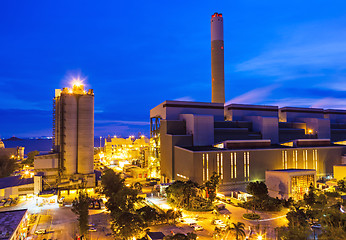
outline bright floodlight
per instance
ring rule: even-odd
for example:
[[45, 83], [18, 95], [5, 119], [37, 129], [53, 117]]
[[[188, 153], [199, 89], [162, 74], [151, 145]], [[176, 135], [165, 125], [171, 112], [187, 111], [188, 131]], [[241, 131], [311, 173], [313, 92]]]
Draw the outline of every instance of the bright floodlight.
[[76, 78], [78, 79], [73, 79], [72, 84], [74, 86], [79, 87], [84, 83], [79, 79], [81, 78]]

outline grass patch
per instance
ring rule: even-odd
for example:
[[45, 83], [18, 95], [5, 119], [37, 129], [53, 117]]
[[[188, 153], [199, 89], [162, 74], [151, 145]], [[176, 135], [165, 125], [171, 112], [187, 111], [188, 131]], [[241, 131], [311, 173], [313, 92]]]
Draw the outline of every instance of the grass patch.
[[243, 218], [249, 220], [256, 220], [260, 219], [260, 215], [251, 213], [245, 213], [244, 215], [243, 213]]

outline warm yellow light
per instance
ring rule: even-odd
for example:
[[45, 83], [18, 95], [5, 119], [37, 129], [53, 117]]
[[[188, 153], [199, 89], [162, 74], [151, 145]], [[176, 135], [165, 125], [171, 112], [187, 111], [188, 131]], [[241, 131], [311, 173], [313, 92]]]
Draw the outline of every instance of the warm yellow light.
[[312, 134], [313, 132], [313, 130], [312, 129], [308, 129], [308, 134]]
[[73, 79], [72, 84], [74, 86], [79, 87], [83, 85], [83, 83], [79, 78], [77, 79]]
[[262, 240], [263, 238], [263, 236], [262, 235], [258, 235], [257, 238], [257, 240]]
[[25, 175], [29, 175], [29, 171], [25, 171]]

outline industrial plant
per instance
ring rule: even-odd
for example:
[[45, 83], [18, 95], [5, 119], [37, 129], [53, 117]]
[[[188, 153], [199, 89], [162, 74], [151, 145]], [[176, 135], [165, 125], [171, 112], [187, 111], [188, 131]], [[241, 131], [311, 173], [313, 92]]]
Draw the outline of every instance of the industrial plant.
[[293, 197], [300, 200], [312, 182], [314, 185], [317, 179], [333, 177], [333, 166], [344, 163], [346, 132], [346, 111], [329, 109], [285, 107], [281, 108], [274, 106], [235, 104], [225, 105], [224, 80], [224, 65], [223, 20], [222, 14], [216, 13], [211, 16], [211, 46], [212, 90], [211, 103], [205, 102], [165, 101], [151, 110], [150, 115], [151, 142], [152, 162], [160, 162], [160, 174], [163, 182], [168, 183], [177, 180], [191, 180], [201, 184], [209, 180], [213, 172], [219, 173], [221, 180], [220, 192], [230, 196], [235, 196], [239, 191], [244, 191], [247, 184], [252, 181], [266, 181], [266, 174], [273, 174], [273, 170], [288, 171], [300, 180], [292, 185], [293, 177], [287, 182], [276, 180], [267, 184], [273, 197]]
[[82, 184], [87, 187], [95, 187], [94, 162], [94, 94], [92, 89], [85, 90], [83, 84], [79, 79], [72, 82], [72, 88], [55, 89], [55, 97], [53, 101], [53, 151], [49, 154], [36, 156], [34, 164], [35, 173], [42, 176], [43, 182], [57, 187], [60, 189], [76, 188]]

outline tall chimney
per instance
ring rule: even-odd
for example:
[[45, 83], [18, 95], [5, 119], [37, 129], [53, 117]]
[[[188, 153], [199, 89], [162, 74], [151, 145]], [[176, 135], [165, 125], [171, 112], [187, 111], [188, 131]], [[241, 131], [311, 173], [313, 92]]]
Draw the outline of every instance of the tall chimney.
[[211, 16], [211, 55], [212, 79], [212, 102], [219, 103], [225, 103], [224, 79], [224, 52], [223, 29], [223, 18], [221, 13], [215, 13]]

